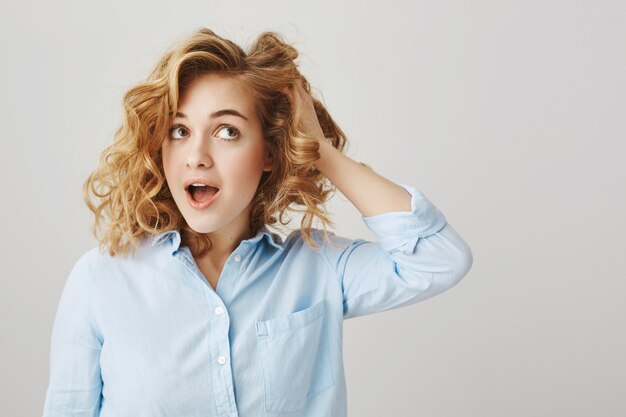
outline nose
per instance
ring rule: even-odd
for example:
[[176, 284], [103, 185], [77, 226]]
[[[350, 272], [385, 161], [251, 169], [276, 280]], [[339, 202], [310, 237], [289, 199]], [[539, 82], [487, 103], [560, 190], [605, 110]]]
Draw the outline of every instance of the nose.
[[189, 149], [186, 160], [186, 165], [191, 168], [194, 168], [202, 166], [207, 167], [207, 168], [213, 165], [213, 161], [210, 155], [209, 149], [210, 145], [205, 144], [201, 138], [195, 138], [195, 140], [192, 140], [190, 144]]

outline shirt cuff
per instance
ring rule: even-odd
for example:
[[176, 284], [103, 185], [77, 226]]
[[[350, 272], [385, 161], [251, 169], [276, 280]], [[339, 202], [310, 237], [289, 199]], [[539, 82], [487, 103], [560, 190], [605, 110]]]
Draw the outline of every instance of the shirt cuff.
[[443, 213], [431, 202], [425, 196], [421, 191], [409, 185], [400, 184], [411, 196], [411, 211], [400, 211], [388, 212], [372, 216], [362, 216], [363, 222], [377, 237], [382, 248], [388, 252], [399, 250], [406, 254], [414, 253], [418, 239], [432, 234], [442, 229], [447, 222]]

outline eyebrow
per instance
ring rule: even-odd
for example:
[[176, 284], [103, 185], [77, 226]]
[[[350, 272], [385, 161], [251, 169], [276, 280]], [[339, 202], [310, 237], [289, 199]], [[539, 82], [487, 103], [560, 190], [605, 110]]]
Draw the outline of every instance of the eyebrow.
[[[233, 109], [223, 109], [217, 111], [210, 114], [210, 118], [214, 119], [220, 117], [224, 115], [231, 115], [236, 116], [242, 118], [248, 122], [248, 118], [239, 112]], [[177, 112], [176, 117], [186, 118], [185, 114], [181, 112]]]

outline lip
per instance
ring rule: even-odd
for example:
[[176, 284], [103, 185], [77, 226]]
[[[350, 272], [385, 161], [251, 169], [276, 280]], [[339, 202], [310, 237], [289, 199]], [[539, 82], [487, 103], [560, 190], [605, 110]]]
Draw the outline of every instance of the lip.
[[194, 177], [185, 181], [183, 185], [183, 186], [186, 191], [190, 184], [198, 183], [210, 186], [219, 190], [219, 188], [210, 181], [205, 179], [201, 177]]
[[216, 199], [219, 195], [220, 194], [220, 190], [218, 187], [218, 191], [209, 199], [205, 201], [201, 202], [197, 202], [192, 198], [191, 193], [189, 193], [186, 189], [185, 192], [186, 196], [190, 206], [195, 209], [200, 210], [204, 209], [210, 206]]

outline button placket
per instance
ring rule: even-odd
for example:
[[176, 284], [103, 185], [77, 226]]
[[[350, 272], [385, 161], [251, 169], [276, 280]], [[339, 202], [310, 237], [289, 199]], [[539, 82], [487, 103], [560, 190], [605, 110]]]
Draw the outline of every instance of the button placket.
[[214, 358], [213, 375], [214, 381], [221, 381], [214, 385], [216, 400], [216, 405], [220, 415], [230, 415], [235, 409], [232, 368], [229, 365], [229, 356], [230, 348], [228, 336], [229, 319], [226, 308], [222, 305], [214, 305], [214, 315], [211, 321], [211, 333], [214, 337], [210, 337], [211, 345], [211, 352]]
[[[220, 305], [214, 306], [214, 312], [216, 316], [211, 321], [210, 327], [211, 329], [210, 333], [216, 337], [209, 337], [210, 352], [215, 361], [220, 366], [212, 366], [212, 374], [215, 381], [223, 381], [223, 384], [217, 383], [213, 385], [215, 400], [215, 404], [218, 411], [219, 415], [236, 415], [236, 406], [234, 398], [234, 391], [232, 369], [227, 366], [230, 349], [228, 334], [229, 323], [229, 319], [226, 308]], [[175, 254], [176, 258], [182, 262], [197, 278], [201, 278], [206, 287], [206, 293], [210, 303], [214, 297], [222, 298], [216, 292], [209, 290], [210, 287], [208, 283], [203, 277], [188, 248], [183, 247], [183, 250]], [[227, 264], [222, 274], [225, 276], [232, 272], [232, 267]], [[226, 354], [215, 357], [218, 353], [226, 353]]]

